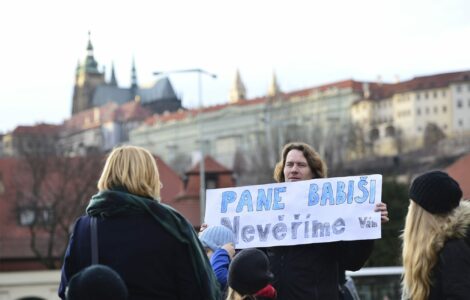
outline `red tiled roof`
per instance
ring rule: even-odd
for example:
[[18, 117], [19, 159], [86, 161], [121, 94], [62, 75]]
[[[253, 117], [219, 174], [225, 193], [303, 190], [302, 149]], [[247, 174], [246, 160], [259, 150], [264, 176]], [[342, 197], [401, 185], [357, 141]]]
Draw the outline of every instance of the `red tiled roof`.
[[42, 123], [37, 125], [29, 126], [18, 126], [14, 129], [12, 133], [16, 135], [19, 134], [56, 134], [61, 130], [62, 126], [60, 125]]
[[[189, 211], [185, 215], [191, 222], [195, 226], [200, 226], [200, 220], [199, 197], [200, 190], [199, 163], [186, 173], [187, 177], [187, 182], [184, 191], [176, 196], [172, 205], [172, 206], [179, 210]], [[226, 168], [213, 159], [211, 156], [205, 156], [205, 171], [209, 174], [217, 174], [217, 188], [231, 187], [235, 186], [235, 181], [232, 175], [233, 171]]]
[[458, 182], [463, 192], [463, 197], [470, 200], [470, 178], [469, 174], [470, 170], [470, 153], [461, 158], [451, 165], [447, 167], [445, 171]]
[[447, 87], [450, 83], [455, 82], [466, 81], [470, 80], [470, 71], [463, 71], [459, 72], [444, 73], [424, 76], [413, 77], [413, 79], [396, 84], [398, 86], [397, 91], [401, 92], [405, 91], [438, 88]]
[[141, 106], [139, 102], [131, 101], [119, 106], [115, 112], [114, 118], [122, 122], [129, 121], [137, 120], [137, 121], [145, 119], [151, 115], [151, 112], [147, 109]]
[[[155, 157], [157, 165], [158, 171], [159, 169], [160, 180], [163, 186], [161, 190], [161, 196], [162, 202], [167, 204], [172, 205], [173, 201], [177, 194], [181, 193], [183, 190], [183, 184], [182, 180], [178, 174], [172, 169], [162, 160], [158, 157]], [[184, 216], [184, 212], [182, 212]]]
[[88, 109], [80, 112], [74, 115], [69, 119], [64, 122], [66, 129], [73, 131], [79, 131], [98, 127], [107, 122], [119, 122], [142, 121], [151, 116], [151, 112], [147, 109], [141, 106], [139, 102], [131, 101], [125, 103], [120, 106], [114, 102], [110, 102], [102, 106]]
[[[194, 109], [166, 114], [167, 115], [153, 115], [145, 120], [145, 124], [149, 125], [153, 125], [158, 122], [165, 122], [175, 120], [181, 120], [187, 117], [196, 115], [200, 112], [204, 113], [217, 111], [230, 106], [245, 106], [263, 103], [269, 100], [269, 97], [263, 96], [233, 103], [227, 103], [201, 108], [203, 109]], [[346, 88], [350, 88], [354, 91], [358, 92], [362, 91], [362, 82], [351, 80], [345, 80], [318, 86], [316, 87], [304, 89], [286, 93], [281, 93], [281, 99], [285, 100], [291, 97], [302, 96], [307, 96], [311, 94], [315, 91], [324, 91], [333, 88], [343, 89]]]
[[[204, 162], [205, 170], [206, 173], [228, 173], [233, 172], [216, 161], [213, 157], [208, 155], [209, 156], [205, 156]], [[200, 162], [198, 162], [186, 173], [189, 174], [199, 174], [200, 164]]]
[[329, 89], [335, 88], [340, 89], [344, 89], [349, 88], [357, 92], [362, 91], [362, 82], [357, 81], [350, 79], [346, 80], [344, 80], [326, 84], [321, 85], [313, 87], [291, 92], [285, 94], [286, 97], [295, 97], [299, 96], [300, 97], [309, 95], [316, 91], [323, 92]]
[[367, 99], [360, 99], [354, 102], [357, 103], [363, 101], [372, 101], [383, 100], [391, 97], [395, 94], [426, 89], [441, 88], [449, 86], [451, 83], [470, 80], [470, 71], [446, 73], [424, 76], [414, 77], [413, 79], [393, 84], [386, 83], [388, 84], [369, 83], [370, 97]]
[[[70, 118], [64, 122], [65, 128], [69, 130], [80, 130], [92, 128], [99, 126], [106, 122], [112, 121], [114, 118], [114, 114], [115, 110], [120, 106], [114, 102], [110, 102], [102, 106], [95, 108], [91, 108], [80, 112], [74, 115]], [[96, 119], [95, 113], [98, 109], [99, 115], [98, 113], [99, 118]]]

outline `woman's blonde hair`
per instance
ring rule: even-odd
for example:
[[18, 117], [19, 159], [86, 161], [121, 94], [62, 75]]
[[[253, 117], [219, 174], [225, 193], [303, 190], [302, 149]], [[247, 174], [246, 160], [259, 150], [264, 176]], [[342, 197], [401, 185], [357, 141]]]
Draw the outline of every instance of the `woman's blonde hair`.
[[226, 300], [255, 300], [256, 298], [254, 296], [248, 295], [243, 296], [241, 295], [236, 291], [229, 286], [228, 289], [227, 296]]
[[284, 146], [281, 152], [281, 159], [276, 165], [274, 171], [274, 179], [278, 182], [285, 182], [284, 169], [286, 161], [287, 154], [292, 150], [297, 150], [301, 151], [306, 159], [310, 169], [315, 178], [327, 178], [327, 168], [326, 164], [317, 152], [308, 144], [299, 142], [289, 143]]
[[158, 170], [155, 159], [149, 151], [140, 147], [127, 145], [115, 148], [109, 155], [107, 159], [97, 186], [100, 191], [107, 190], [118, 187], [125, 187], [130, 193], [145, 197], [148, 197], [159, 200], [160, 194], [161, 184]]
[[406, 218], [404, 230], [401, 236], [403, 243], [402, 255], [404, 271], [402, 282], [403, 289], [406, 299], [415, 300], [424, 300], [428, 298], [430, 292], [431, 278], [431, 272], [437, 261], [437, 253], [435, 239], [436, 234], [441, 232], [448, 222], [447, 220], [448, 216], [434, 215], [426, 211], [413, 201], [410, 202]]

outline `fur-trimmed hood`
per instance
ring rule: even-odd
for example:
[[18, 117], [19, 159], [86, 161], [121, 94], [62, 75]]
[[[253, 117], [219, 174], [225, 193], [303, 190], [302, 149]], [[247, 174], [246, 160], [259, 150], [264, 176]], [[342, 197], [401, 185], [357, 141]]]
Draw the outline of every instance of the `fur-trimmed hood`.
[[459, 239], [467, 237], [470, 226], [470, 201], [462, 200], [457, 208], [454, 209], [449, 216], [450, 219], [449, 222], [442, 227], [442, 231], [437, 233], [435, 236], [434, 247], [435, 251], [438, 252], [442, 249], [445, 244], [445, 242], [451, 239]]

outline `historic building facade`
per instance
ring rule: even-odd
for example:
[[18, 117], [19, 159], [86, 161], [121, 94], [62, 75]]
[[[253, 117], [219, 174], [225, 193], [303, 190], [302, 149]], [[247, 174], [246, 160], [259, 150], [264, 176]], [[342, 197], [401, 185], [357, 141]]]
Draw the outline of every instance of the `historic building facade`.
[[[455, 141], [469, 136], [470, 132], [470, 71], [465, 71], [416, 77], [407, 81], [382, 85], [378, 84], [368, 87], [369, 92], [364, 94], [364, 98], [357, 101], [351, 106], [351, 117], [355, 125], [363, 128], [364, 140], [371, 145], [369, 150], [378, 155], [395, 155], [429, 146], [445, 138], [449, 138]], [[368, 155], [368, 150], [361, 153]]]
[[98, 64], [94, 56], [93, 50], [93, 46], [89, 37], [86, 57], [82, 63], [79, 62], [76, 69], [75, 80], [72, 103], [72, 115], [76, 114], [80, 112], [112, 102], [120, 105], [132, 101], [136, 101], [154, 113], [162, 113], [166, 111], [172, 112], [182, 108], [181, 101], [176, 95], [170, 81], [165, 77], [156, 81], [149, 87], [143, 88], [138, 85], [136, 67], [133, 59], [131, 70], [131, 87], [120, 87], [116, 78], [114, 64], [112, 65], [110, 79], [106, 80], [104, 71], [100, 71]]
[[286, 141], [304, 140], [313, 144], [324, 154], [340, 159], [345, 155], [336, 140], [347, 132], [350, 121], [350, 107], [353, 102], [363, 97], [362, 83], [352, 80], [342, 81], [288, 93], [281, 92], [274, 75], [266, 96], [254, 99], [244, 99], [246, 92], [238, 71], [231, 91], [230, 103], [201, 109], [176, 112], [149, 118], [144, 125], [130, 132], [130, 143], [145, 147], [161, 156], [168, 162], [177, 161], [186, 155], [198, 160], [201, 153], [210, 154], [227, 167], [237, 169], [240, 163], [237, 159], [243, 157], [249, 161], [264, 160], [273, 166], [277, 158], [279, 149]]
[[170, 161], [180, 162], [183, 157], [190, 156], [193, 160], [199, 158], [201, 152], [210, 154], [226, 166], [236, 170], [239, 166], [240, 153], [249, 160], [264, 160], [272, 166], [276, 160], [280, 146], [289, 141], [302, 140], [312, 144], [331, 164], [374, 156], [392, 156], [422, 148], [428, 143], [435, 143], [444, 138], [463, 138], [470, 133], [470, 72], [457, 72], [417, 77], [407, 81], [393, 83], [369, 82], [350, 80], [341, 81], [302, 90], [285, 93], [281, 92], [274, 76], [267, 95], [256, 99], [245, 99], [246, 91], [238, 70], [230, 94], [230, 103], [196, 110], [182, 111], [149, 118], [144, 125], [130, 132], [130, 143], [146, 147]]

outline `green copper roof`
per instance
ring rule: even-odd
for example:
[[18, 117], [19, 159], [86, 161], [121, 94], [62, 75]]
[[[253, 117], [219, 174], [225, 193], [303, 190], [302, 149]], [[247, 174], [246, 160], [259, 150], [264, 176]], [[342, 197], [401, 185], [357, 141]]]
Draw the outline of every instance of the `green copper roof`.
[[100, 73], [98, 69], [98, 64], [95, 59], [93, 53], [93, 47], [91, 41], [91, 34], [89, 30], [88, 35], [89, 35], [87, 49], [87, 55], [84, 64], [84, 68], [86, 73]]

